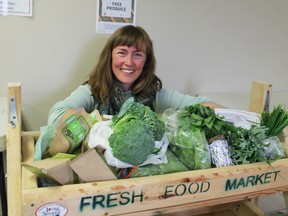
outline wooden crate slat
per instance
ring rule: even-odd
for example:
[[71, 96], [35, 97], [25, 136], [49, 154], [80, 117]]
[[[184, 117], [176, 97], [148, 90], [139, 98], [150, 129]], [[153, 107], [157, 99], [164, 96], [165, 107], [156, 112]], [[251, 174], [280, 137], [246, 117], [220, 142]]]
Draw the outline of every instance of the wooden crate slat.
[[[7, 195], [8, 215], [22, 215], [22, 187], [21, 180], [22, 182], [21, 173], [21, 85], [18, 83], [8, 83], [8, 117], [10, 122], [12, 114], [14, 117], [15, 123], [14, 121], [12, 126], [9, 121], [8, 123], [6, 141], [7, 145]], [[11, 100], [13, 101], [12, 104], [15, 102], [15, 106], [11, 106]]]

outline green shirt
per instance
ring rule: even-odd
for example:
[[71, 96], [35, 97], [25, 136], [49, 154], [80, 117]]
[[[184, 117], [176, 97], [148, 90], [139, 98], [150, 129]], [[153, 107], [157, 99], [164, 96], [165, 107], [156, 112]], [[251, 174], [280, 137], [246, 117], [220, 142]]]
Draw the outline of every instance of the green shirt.
[[[66, 98], [62, 101], [60, 101], [53, 105], [49, 112], [48, 119], [48, 125], [53, 124], [57, 124], [61, 118], [68, 109], [75, 109], [84, 108], [88, 114], [98, 107], [99, 104], [95, 101], [91, 94], [91, 90], [89, 85], [81, 85], [75, 90]], [[182, 94], [176, 91], [168, 89], [163, 88], [157, 92], [156, 97], [154, 101], [155, 113], [162, 113], [166, 109], [171, 108], [178, 109], [182, 109], [186, 106], [205, 102], [211, 102], [212, 100], [206, 97], [195, 97], [188, 95]], [[108, 114], [106, 113], [101, 113], [101, 110], [99, 110], [100, 114]]]

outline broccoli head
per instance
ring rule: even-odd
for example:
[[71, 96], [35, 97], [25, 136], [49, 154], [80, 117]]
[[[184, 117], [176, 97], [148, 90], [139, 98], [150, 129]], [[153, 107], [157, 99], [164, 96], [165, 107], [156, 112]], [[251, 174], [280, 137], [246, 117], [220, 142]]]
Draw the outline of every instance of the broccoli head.
[[129, 121], [134, 119], [137, 120], [143, 121], [153, 133], [154, 140], [157, 141], [161, 140], [164, 134], [165, 130], [165, 126], [164, 122], [160, 119], [158, 117], [156, 113], [147, 106], [138, 102], [135, 102], [133, 97], [132, 97], [125, 101], [125, 102], [122, 106], [118, 114], [118, 115], [113, 116], [112, 121], [112, 127], [114, 131], [116, 131], [123, 126], [120, 125], [125, 124]]
[[132, 119], [118, 126], [117, 129], [111, 135], [108, 139], [111, 149], [112, 147], [112, 152], [115, 157], [124, 162], [134, 165], [139, 165], [143, 163], [147, 158], [147, 156], [153, 153], [155, 144], [153, 134], [149, 127], [148, 127], [146, 123], [139, 119]]

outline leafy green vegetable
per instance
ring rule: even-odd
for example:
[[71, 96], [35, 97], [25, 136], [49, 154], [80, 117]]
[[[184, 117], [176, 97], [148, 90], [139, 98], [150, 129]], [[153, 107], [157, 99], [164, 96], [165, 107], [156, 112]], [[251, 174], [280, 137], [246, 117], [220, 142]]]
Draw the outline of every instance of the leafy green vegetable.
[[206, 147], [207, 141], [203, 130], [195, 127], [187, 128], [180, 127], [177, 132], [173, 143], [170, 144], [170, 148], [175, 154], [181, 162], [191, 170], [200, 169], [211, 168], [211, 160], [210, 156], [209, 151]]
[[236, 132], [236, 129], [234, 125], [228, 122], [224, 121], [224, 117], [217, 115], [213, 109], [207, 106], [204, 106], [200, 104], [196, 104], [194, 105], [186, 106], [185, 109], [188, 113], [185, 115], [190, 115], [190, 120], [191, 118], [192, 125], [203, 129], [208, 140], [209, 139], [220, 134], [224, 135], [229, 131]]
[[131, 177], [136, 177], [149, 176], [165, 174], [172, 173], [187, 171], [190, 170], [182, 163], [181, 163], [171, 150], [168, 149], [166, 153], [168, 163], [155, 164], [151, 164], [141, 167], [137, 168], [132, 174]]
[[166, 132], [168, 136], [170, 143], [169, 147], [172, 151], [183, 164], [192, 170], [197, 169], [203, 169], [211, 167], [211, 160], [209, 151], [207, 148], [207, 142], [205, 134], [203, 129], [195, 126], [191, 120], [192, 118], [190, 114], [185, 110], [177, 110], [167, 109], [163, 114], [163, 120], [165, 124], [166, 128]]
[[188, 147], [190, 148], [195, 147], [197, 138], [198, 138], [196, 133], [200, 131], [195, 128], [197, 127], [193, 127], [189, 116], [185, 115], [186, 112], [179, 112], [178, 115], [178, 126], [177, 131], [174, 137], [173, 138], [173, 143], [177, 145], [178, 146], [185, 148]]
[[155, 141], [161, 140], [164, 134], [165, 130], [165, 126], [163, 121], [159, 119], [156, 113], [152, 111], [149, 107], [142, 104], [134, 101], [134, 98], [131, 97], [123, 104], [118, 114], [112, 117], [112, 123], [111, 127], [113, 131], [111, 135], [108, 139], [110, 145], [114, 156], [124, 162], [135, 165], [139, 165], [143, 163], [147, 158], [147, 156], [156, 152], [154, 148], [155, 144]]
[[155, 144], [152, 132], [145, 122], [138, 119], [133, 119], [122, 124], [115, 128], [116, 130], [111, 135], [108, 139], [110, 145], [112, 149], [113, 156], [124, 162], [134, 165], [140, 165], [146, 160], [148, 155], [153, 154]]
[[207, 145], [205, 145], [203, 146], [195, 147], [195, 151], [194, 162], [195, 160], [194, 169], [196, 170], [210, 168], [211, 166], [211, 156]]
[[283, 105], [278, 105], [271, 111], [273, 112], [265, 112], [261, 113], [261, 118], [260, 125], [266, 126], [269, 129], [266, 131], [266, 135], [269, 136], [277, 136], [287, 125], [288, 127], [288, 111], [286, 110], [285, 109]]
[[163, 136], [165, 131], [165, 127], [164, 122], [160, 119], [159, 119], [157, 114], [150, 109], [150, 107], [146, 106], [145, 105], [138, 102], [135, 102], [133, 97], [131, 97], [123, 104], [118, 114], [112, 117], [112, 127], [114, 131], [121, 127], [120, 125], [124, 123], [133, 119], [144, 121], [153, 133], [154, 139], [157, 141], [161, 140]]
[[256, 125], [252, 125], [250, 129], [241, 128], [241, 127], [237, 128], [237, 131], [232, 133], [228, 132], [227, 136], [227, 140], [230, 146], [232, 147], [231, 152], [231, 157], [233, 161], [234, 164], [247, 164], [262, 161], [267, 161], [267, 160], [264, 156], [263, 140], [268, 137], [265, 135], [267, 128], [264, 126]]

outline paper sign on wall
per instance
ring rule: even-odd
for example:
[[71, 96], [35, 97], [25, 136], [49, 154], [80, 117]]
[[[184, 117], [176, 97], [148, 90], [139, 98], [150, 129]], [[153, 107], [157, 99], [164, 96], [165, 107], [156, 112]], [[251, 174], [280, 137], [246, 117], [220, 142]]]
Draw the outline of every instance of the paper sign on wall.
[[33, 0], [0, 0], [0, 14], [4, 16], [10, 15], [19, 16], [32, 16], [32, 10]]
[[98, 33], [102, 33], [111, 34], [117, 29], [122, 26], [130, 24], [131, 25], [135, 25], [136, 9], [136, 0], [98, 0], [97, 8], [96, 27], [96, 32]]

